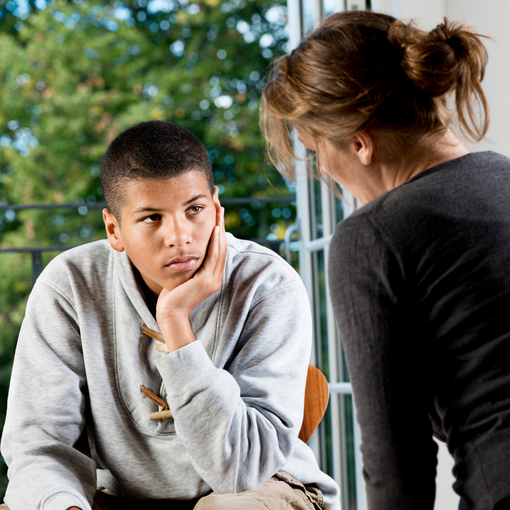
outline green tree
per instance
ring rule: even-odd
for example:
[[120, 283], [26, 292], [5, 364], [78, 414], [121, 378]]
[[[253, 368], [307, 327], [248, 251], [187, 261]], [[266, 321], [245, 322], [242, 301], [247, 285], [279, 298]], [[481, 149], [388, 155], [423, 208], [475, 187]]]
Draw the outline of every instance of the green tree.
[[[289, 191], [276, 171], [264, 163], [263, 146], [258, 126], [259, 99], [270, 59], [284, 51], [285, 39], [282, 0], [204, 0], [200, 2], [161, 0], [110, 3], [60, 0], [47, 4], [30, 1], [25, 4], [0, 0], [0, 205], [74, 203], [82, 205], [79, 209], [0, 211], [0, 240], [2, 248], [30, 246], [70, 246], [105, 237], [100, 212], [90, 207], [103, 200], [99, 174], [100, 160], [109, 142], [123, 130], [136, 123], [152, 119], [170, 120], [184, 126], [198, 136], [208, 147], [221, 197], [262, 197], [288, 195]], [[31, 285], [30, 256], [23, 254], [0, 254], [0, 421], [3, 422], [12, 355]], [[280, 237], [294, 216], [294, 207], [286, 203], [263, 206], [255, 200], [252, 204], [228, 207], [226, 217], [227, 228], [236, 235], [247, 238], [265, 238], [271, 231]], [[50, 252], [45, 255], [45, 263], [59, 252]]]

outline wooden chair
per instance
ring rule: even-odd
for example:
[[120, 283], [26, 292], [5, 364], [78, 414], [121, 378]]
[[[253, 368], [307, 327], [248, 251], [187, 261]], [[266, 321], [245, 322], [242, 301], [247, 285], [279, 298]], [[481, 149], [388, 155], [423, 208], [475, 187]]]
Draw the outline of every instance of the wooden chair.
[[305, 395], [304, 415], [301, 429], [298, 437], [307, 444], [313, 433], [321, 421], [325, 413], [329, 400], [329, 386], [326, 378], [320, 370], [309, 364], [306, 384]]

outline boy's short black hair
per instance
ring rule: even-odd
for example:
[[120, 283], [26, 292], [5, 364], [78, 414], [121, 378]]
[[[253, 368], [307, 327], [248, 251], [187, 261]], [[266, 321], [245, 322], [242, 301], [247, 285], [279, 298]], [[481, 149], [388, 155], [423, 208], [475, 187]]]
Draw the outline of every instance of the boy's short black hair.
[[208, 151], [201, 141], [189, 131], [171, 122], [159, 121], [147, 121], [134, 126], [124, 131], [112, 141], [101, 161], [100, 175], [104, 196], [111, 213], [120, 221], [121, 209], [124, 203], [124, 186], [128, 181], [162, 179], [170, 179], [192, 170], [202, 172], [212, 192], [214, 187], [212, 169]]

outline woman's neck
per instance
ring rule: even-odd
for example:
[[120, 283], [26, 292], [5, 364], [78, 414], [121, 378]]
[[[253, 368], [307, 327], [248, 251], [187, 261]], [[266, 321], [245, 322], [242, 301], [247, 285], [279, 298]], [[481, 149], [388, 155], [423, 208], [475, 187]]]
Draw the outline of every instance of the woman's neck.
[[446, 130], [440, 137], [433, 137], [418, 144], [406, 153], [399, 164], [387, 164], [381, 163], [381, 181], [384, 192], [395, 188], [406, 182], [420, 173], [436, 165], [459, 158], [469, 153], [466, 148], [450, 130]]

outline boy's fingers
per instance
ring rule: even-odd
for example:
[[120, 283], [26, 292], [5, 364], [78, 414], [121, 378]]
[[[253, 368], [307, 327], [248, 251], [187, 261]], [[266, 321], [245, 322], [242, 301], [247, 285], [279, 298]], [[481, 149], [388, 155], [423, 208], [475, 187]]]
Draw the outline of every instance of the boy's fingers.
[[218, 226], [216, 225], [213, 230], [209, 243], [206, 255], [201, 271], [207, 272], [208, 271], [214, 272], [214, 269], [216, 265], [219, 254], [218, 245]]
[[224, 209], [222, 207], [218, 207], [217, 209], [216, 216], [216, 225], [220, 227], [220, 229], [223, 223], [223, 213]]
[[217, 241], [217, 246], [218, 254], [221, 259], [221, 255], [224, 243], [225, 238], [224, 217], [224, 208], [219, 206], [217, 214], [217, 221], [214, 233]]
[[215, 264], [213, 272], [215, 277], [218, 278], [220, 273], [222, 273], [223, 263], [223, 240], [222, 242], [223, 235], [221, 227], [217, 226], [216, 229], [217, 240], [216, 245], [216, 253]]
[[202, 267], [200, 271], [201, 276], [205, 278], [206, 282], [214, 286], [221, 284], [221, 282], [226, 255], [226, 241], [224, 225], [224, 208], [220, 206], [217, 207], [216, 224], [212, 233], [207, 253]]
[[214, 232], [211, 238], [206, 256], [202, 266], [198, 274], [209, 273], [213, 271], [216, 264], [216, 258], [214, 246], [215, 242]]
[[220, 206], [220, 223], [217, 228], [218, 230], [218, 257], [215, 269], [216, 276], [220, 278], [222, 277], [225, 262], [227, 247], [225, 231], [224, 222], [224, 208]]

